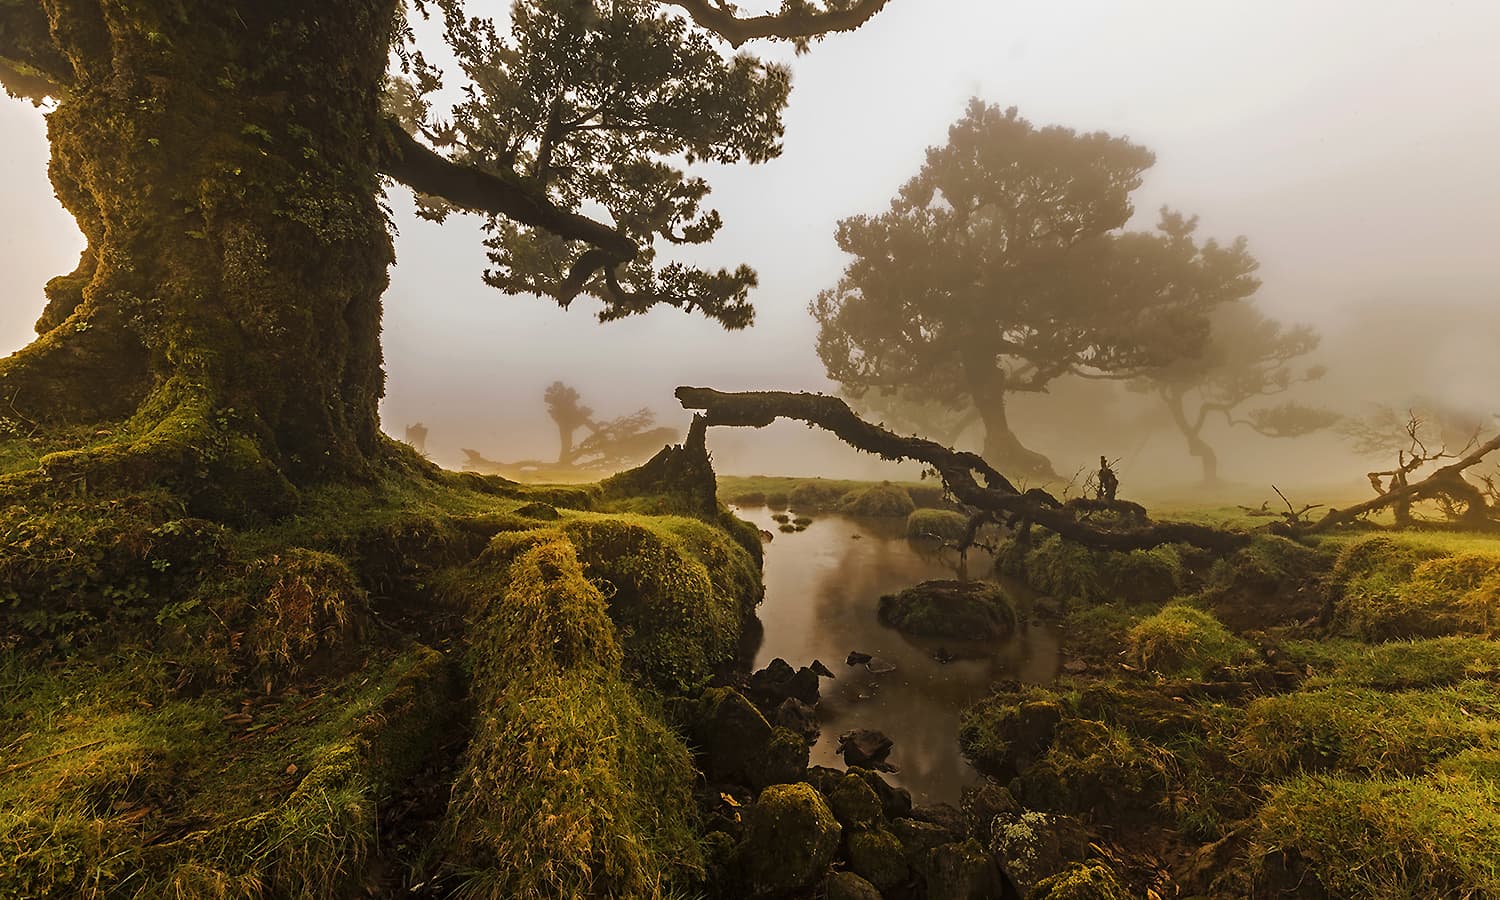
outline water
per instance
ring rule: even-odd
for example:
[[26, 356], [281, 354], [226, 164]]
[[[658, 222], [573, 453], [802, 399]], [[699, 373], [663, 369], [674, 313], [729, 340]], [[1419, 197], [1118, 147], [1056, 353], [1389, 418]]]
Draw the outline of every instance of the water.
[[[821, 736], [812, 750], [812, 764], [843, 768], [836, 751], [838, 735], [854, 728], [871, 728], [885, 732], [896, 742], [889, 760], [901, 770], [888, 778], [911, 791], [916, 803], [957, 802], [963, 787], [979, 783], [980, 777], [960, 754], [956, 738], [960, 710], [986, 694], [992, 682], [1006, 678], [1046, 684], [1057, 677], [1061, 663], [1058, 630], [1046, 625], [1022, 625], [1010, 639], [964, 642], [908, 637], [878, 622], [878, 598], [924, 580], [955, 577], [957, 561], [952, 551], [938, 554], [907, 542], [902, 520], [851, 519], [832, 515], [819, 517], [802, 533], [780, 533], [768, 509], [738, 510], [739, 515], [776, 535], [765, 547], [765, 600], [758, 610], [765, 634], [754, 661], [757, 668], [780, 656], [797, 668], [820, 658], [838, 677], [822, 680]], [[844, 662], [853, 649], [897, 667], [886, 675]], [[932, 657], [940, 648], [960, 657], [944, 665]], [[988, 562], [971, 557], [971, 569], [988, 570]]]

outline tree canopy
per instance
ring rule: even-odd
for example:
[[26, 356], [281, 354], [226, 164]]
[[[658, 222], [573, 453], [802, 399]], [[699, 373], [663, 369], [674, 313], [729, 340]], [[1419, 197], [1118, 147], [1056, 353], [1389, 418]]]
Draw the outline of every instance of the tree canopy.
[[1255, 263], [1242, 239], [1228, 245], [1195, 240], [1196, 221], [1165, 209], [1155, 232], [1122, 231], [1134, 211], [1129, 198], [1155, 159], [1148, 150], [1124, 138], [1057, 127], [1035, 127], [1014, 110], [975, 101], [950, 131], [947, 145], [931, 148], [920, 172], [902, 187], [885, 214], [845, 218], [836, 229], [839, 246], [853, 257], [836, 287], [821, 293], [810, 307], [819, 324], [818, 351], [830, 377], [856, 398], [869, 391], [917, 393], [954, 409], [973, 408], [985, 423], [985, 458], [1019, 475], [1052, 475], [1050, 461], [1025, 447], [1012, 432], [1006, 417], [1006, 394], [1043, 391], [1062, 375], [1128, 379], [1201, 349], [1208, 332], [1207, 311], [1220, 303], [1242, 298], [1256, 290]]

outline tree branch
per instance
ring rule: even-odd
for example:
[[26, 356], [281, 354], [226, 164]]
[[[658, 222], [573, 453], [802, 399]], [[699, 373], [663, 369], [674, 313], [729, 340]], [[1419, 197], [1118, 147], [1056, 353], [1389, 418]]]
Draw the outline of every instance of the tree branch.
[[831, 9], [821, 12], [810, 12], [805, 8], [794, 7], [789, 4], [779, 13], [743, 18], [734, 15], [731, 7], [713, 0], [663, 0], [668, 4], [684, 9], [696, 24], [718, 35], [735, 47], [756, 39], [776, 39], [802, 41], [831, 33], [855, 30], [884, 8], [890, 0], [859, 0], [845, 9]]
[[538, 192], [476, 167], [455, 163], [418, 142], [393, 120], [387, 120], [388, 144], [380, 165], [382, 172], [421, 193], [439, 197], [464, 209], [504, 216], [522, 224], [542, 229], [565, 239], [583, 241], [607, 253], [611, 264], [627, 262], [635, 257], [639, 248], [635, 242], [614, 228], [556, 205]]
[[[1249, 543], [1249, 535], [1190, 523], [1149, 522], [1139, 504], [1080, 499], [1063, 503], [1038, 488], [1022, 492], [976, 454], [957, 451], [923, 438], [901, 436], [860, 419], [841, 399], [814, 393], [766, 392], [725, 393], [708, 388], [679, 387], [675, 394], [685, 409], [704, 411], [706, 425], [762, 427], [780, 418], [794, 419], [826, 429], [853, 447], [892, 460], [917, 460], [934, 467], [955, 499], [981, 511], [1003, 515], [1013, 523], [1034, 523], [1077, 543], [1100, 549], [1127, 551], [1180, 542], [1218, 551], [1231, 551]], [[1105, 527], [1086, 518], [1092, 512], [1118, 513], [1122, 527]]]

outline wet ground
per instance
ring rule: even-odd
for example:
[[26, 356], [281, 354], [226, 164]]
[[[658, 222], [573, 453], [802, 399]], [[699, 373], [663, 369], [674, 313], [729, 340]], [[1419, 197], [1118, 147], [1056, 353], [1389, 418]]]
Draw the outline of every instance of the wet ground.
[[[822, 735], [812, 751], [812, 764], [843, 767], [836, 752], [838, 734], [857, 727], [885, 731], [896, 743], [889, 760], [901, 770], [889, 778], [910, 790], [916, 803], [957, 802], [962, 788], [981, 780], [958, 751], [956, 735], [960, 710], [986, 693], [992, 682], [1009, 678], [1046, 684], [1056, 678], [1061, 663], [1058, 632], [1052, 626], [1024, 625], [1009, 639], [994, 641], [951, 641], [908, 637], [878, 622], [878, 597], [927, 579], [956, 577], [957, 559], [951, 551], [938, 553], [905, 540], [903, 520], [852, 519], [831, 515], [819, 517], [802, 533], [780, 533], [768, 509], [739, 509], [739, 515], [775, 535], [765, 549], [765, 600], [758, 610], [765, 634], [754, 661], [757, 668], [780, 656], [796, 667], [820, 658], [838, 677], [822, 681]], [[845, 660], [851, 650], [873, 655], [870, 665], [848, 666]], [[970, 574], [987, 574], [990, 560], [970, 555]], [[958, 657], [942, 664], [938, 657]]]

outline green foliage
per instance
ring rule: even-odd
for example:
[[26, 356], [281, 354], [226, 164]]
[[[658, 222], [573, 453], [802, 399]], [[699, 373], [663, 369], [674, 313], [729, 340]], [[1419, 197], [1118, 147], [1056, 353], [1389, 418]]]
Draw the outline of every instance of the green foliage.
[[851, 516], [905, 518], [914, 511], [915, 505], [905, 489], [888, 482], [885, 482], [845, 495], [839, 506], [840, 511]]
[[1011, 541], [1003, 550], [998, 564], [1002, 573], [1022, 577], [1032, 589], [1069, 604], [1091, 604], [1119, 600], [1129, 604], [1162, 603], [1174, 596], [1182, 586], [1182, 569], [1178, 551], [1169, 545], [1149, 550], [1120, 553], [1092, 550], [1050, 533], [1030, 547]]
[[955, 544], [962, 540], [967, 530], [969, 517], [954, 511], [941, 509], [919, 508], [908, 515], [906, 525], [907, 539], [935, 541]]
[[824, 481], [820, 479], [799, 482], [788, 493], [788, 502], [792, 510], [812, 513], [826, 511], [838, 507], [849, 489], [845, 483]]
[[1343, 632], [1372, 641], [1466, 633], [1489, 635], [1500, 623], [1500, 554], [1469, 552], [1448, 556], [1425, 546], [1379, 537], [1348, 546], [1339, 557], [1332, 578], [1341, 590], [1335, 609], [1338, 624]]
[[[1274, 788], [1256, 816], [1251, 858], [1256, 860], [1260, 884], [1269, 891], [1307, 890], [1315, 882], [1330, 896], [1386, 898], [1481, 897], [1500, 895], [1500, 784], [1484, 778], [1440, 775], [1428, 778], [1354, 779], [1330, 775], [1296, 777]], [[1268, 859], [1290, 860], [1291, 866], [1270, 866]]]
[[1330, 769], [1385, 775], [1422, 773], [1444, 757], [1471, 748], [1500, 749], [1500, 687], [1491, 682], [1463, 681], [1450, 686], [1426, 690], [1388, 692], [1356, 687], [1333, 687], [1257, 699], [1248, 706], [1244, 726], [1238, 736], [1237, 761], [1249, 770], [1275, 776]]
[[1198, 678], [1215, 668], [1248, 661], [1254, 654], [1249, 644], [1231, 633], [1210, 613], [1184, 603], [1171, 603], [1153, 615], [1138, 622], [1129, 631], [1126, 639], [1129, 653], [1141, 666], [1160, 672]]
[[939, 637], [961, 640], [999, 638], [1013, 633], [1017, 623], [1017, 614], [1003, 591], [987, 582], [959, 582], [950, 580], [924, 582], [891, 595], [881, 596], [878, 610], [881, 621], [903, 632], [920, 636]]
[[1393, 690], [1450, 685], [1467, 679], [1500, 680], [1500, 642], [1478, 637], [1449, 636], [1440, 638], [1372, 644], [1351, 640], [1302, 641], [1288, 642], [1284, 648], [1290, 658], [1313, 672], [1307, 686], [1344, 685]]

